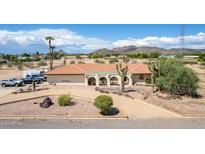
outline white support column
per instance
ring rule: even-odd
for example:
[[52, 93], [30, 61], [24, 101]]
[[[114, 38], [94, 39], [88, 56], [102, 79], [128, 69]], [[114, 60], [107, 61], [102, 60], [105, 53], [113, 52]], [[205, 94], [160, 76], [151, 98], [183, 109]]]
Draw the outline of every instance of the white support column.
[[85, 75], [85, 86], [88, 86], [88, 77], [89, 76]]
[[109, 75], [106, 76], [107, 80], [107, 86], [110, 86], [110, 79]]
[[118, 78], [118, 83], [121, 87], [121, 80], [122, 80], [120, 76], [116, 77]]
[[132, 86], [133, 84], [132, 76], [130, 75], [128, 76], [129, 80], [129, 86]]
[[95, 76], [96, 80], [96, 86], [99, 86], [99, 76], [97, 75]]

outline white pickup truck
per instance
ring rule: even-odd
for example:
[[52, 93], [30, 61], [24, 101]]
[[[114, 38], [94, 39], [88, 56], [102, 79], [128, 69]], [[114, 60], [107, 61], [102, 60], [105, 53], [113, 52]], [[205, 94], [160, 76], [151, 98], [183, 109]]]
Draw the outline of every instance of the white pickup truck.
[[24, 84], [23, 80], [18, 80], [15, 78], [13, 79], [6, 80], [2, 80], [1, 79], [0, 84], [2, 87], [11, 86], [17, 86], [15, 87], [22, 86]]

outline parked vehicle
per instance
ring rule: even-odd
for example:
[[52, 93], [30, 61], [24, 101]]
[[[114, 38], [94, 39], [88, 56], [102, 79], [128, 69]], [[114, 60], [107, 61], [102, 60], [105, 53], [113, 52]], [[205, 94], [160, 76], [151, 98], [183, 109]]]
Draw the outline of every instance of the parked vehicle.
[[27, 75], [37, 75], [38, 74], [39, 75], [44, 73], [45, 72], [40, 69], [32, 69], [30, 70], [23, 71], [23, 78], [26, 78]]
[[34, 81], [38, 83], [38, 84], [43, 82], [44, 80], [44, 78], [42, 77], [39, 76], [41, 75], [27, 75], [24, 79], [23, 77], [23, 82], [26, 84], [30, 84]]
[[42, 78], [42, 81], [47, 81], [47, 79], [45, 75], [43, 74], [38, 74], [38, 76], [41, 80]]
[[24, 82], [22, 81], [24, 80], [18, 80], [15, 78], [13, 79], [6, 80], [2, 80], [1, 79], [0, 84], [2, 87], [10, 86], [14, 86], [19, 87], [17, 86], [22, 86]]

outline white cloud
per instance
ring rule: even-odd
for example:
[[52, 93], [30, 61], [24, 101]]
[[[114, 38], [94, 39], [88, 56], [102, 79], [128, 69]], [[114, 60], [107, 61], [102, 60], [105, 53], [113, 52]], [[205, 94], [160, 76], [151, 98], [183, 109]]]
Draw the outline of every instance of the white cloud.
[[[127, 38], [129, 39], [120, 40], [113, 42], [113, 46], [115, 47], [119, 47], [132, 45], [139, 46], [149, 46], [160, 47], [169, 48], [176, 47], [180, 47], [180, 42], [181, 38], [180, 36], [176, 37], [163, 37], [149, 36], [141, 39]], [[201, 32], [197, 33], [199, 34], [194, 35], [184, 36], [185, 47], [196, 48], [204, 48], [205, 40], [205, 33]]]
[[[53, 44], [61, 49], [65, 49], [65, 51], [91, 51], [102, 48], [109, 48], [127, 46], [131, 45], [140, 46], [152, 46], [157, 47], [170, 48], [181, 47], [180, 42], [180, 37], [166, 37], [148, 36], [142, 39], [132, 38], [125, 39], [112, 42], [108, 41], [98, 38], [94, 38], [80, 35], [74, 32], [67, 29], [56, 29], [42, 28], [40, 29], [32, 30], [16, 31], [0, 30], [0, 45], [7, 47], [9, 47], [9, 45], [13, 45], [12, 50], [18, 45], [23, 47], [21, 50], [34, 45], [42, 45], [46, 47], [48, 43], [45, 39], [46, 36], [52, 36], [56, 39], [53, 42]], [[190, 48], [205, 48], [205, 33], [200, 32], [195, 35], [189, 35], [184, 37], [185, 41], [185, 47]], [[34, 46], [33, 46], [34, 51], [39, 49], [34, 49], [36, 47]]]
[[9, 44], [29, 45], [37, 44], [46, 45], [47, 45], [47, 41], [45, 39], [46, 36], [53, 36], [55, 39], [56, 40], [52, 43], [56, 46], [77, 46], [82, 48], [83, 49], [95, 49], [108, 47], [110, 43], [107, 41], [100, 39], [96, 38], [92, 38], [79, 35], [76, 33], [66, 29], [45, 29], [44, 28], [40, 29], [27, 31], [19, 31], [13, 32], [5, 30], [0, 30], [0, 44], [6, 45]]

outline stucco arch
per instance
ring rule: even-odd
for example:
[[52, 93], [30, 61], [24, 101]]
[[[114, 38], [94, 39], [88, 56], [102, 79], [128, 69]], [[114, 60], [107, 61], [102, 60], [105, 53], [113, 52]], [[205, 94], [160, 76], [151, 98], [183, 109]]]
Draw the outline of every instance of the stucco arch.
[[96, 85], [96, 78], [94, 77], [89, 77], [88, 80], [88, 85]]
[[99, 78], [99, 85], [107, 85], [108, 83], [108, 79], [105, 77], [103, 76]]
[[126, 85], [130, 84], [129, 83], [129, 77], [126, 76], [124, 79], [125, 86]]
[[118, 85], [119, 83], [119, 81], [117, 77], [113, 76], [110, 78], [110, 85]]

